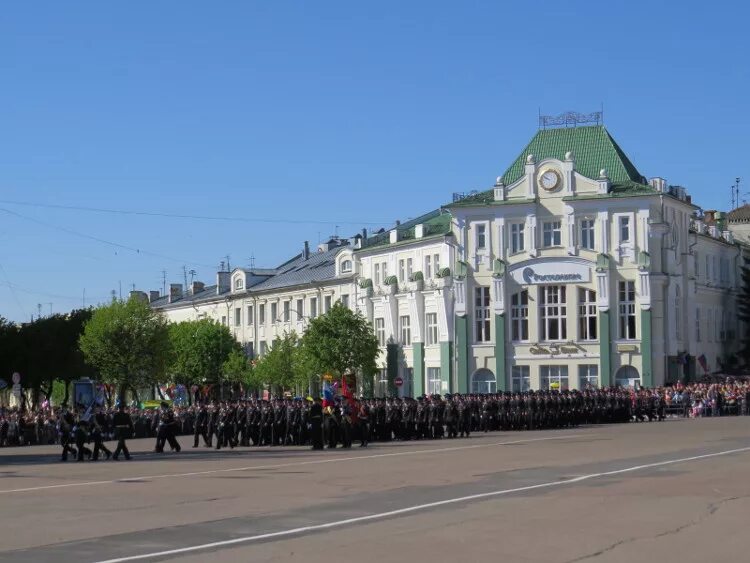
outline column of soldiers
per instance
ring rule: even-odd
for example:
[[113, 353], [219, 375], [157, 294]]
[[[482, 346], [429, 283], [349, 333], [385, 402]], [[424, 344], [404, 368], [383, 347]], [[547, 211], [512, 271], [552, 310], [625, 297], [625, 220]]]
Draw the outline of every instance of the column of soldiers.
[[[167, 443], [175, 453], [181, 451], [176, 434], [193, 434], [193, 447], [226, 448], [257, 446], [312, 446], [316, 449], [352, 446], [353, 441], [359, 440], [362, 447], [366, 447], [370, 440], [381, 442], [465, 438], [476, 432], [533, 430], [572, 427], [584, 424], [617, 423], [665, 419], [665, 401], [661, 394], [647, 390], [635, 394], [619, 388], [576, 391], [538, 391], [459, 395], [379, 398], [348, 401], [340, 397], [324, 406], [319, 399], [312, 401], [299, 398], [255, 399], [202, 403], [176, 411], [165, 402], [151, 419], [156, 439], [155, 452], [162, 453]], [[125, 441], [133, 436], [134, 422], [127, 410], [122, 407], [111, 417], [99, 410], [85, 420], [67, 411], [59, 420], [63, 461], [71, 454], [79, 460], [98, 458], [100, 454], [117, 459], [121, 453], [130, 458]], [[114, 455], [104, 446], [104, 437], [112, 435], [119, 440]], [[93, 451], [85, 445], [93, 441]]]

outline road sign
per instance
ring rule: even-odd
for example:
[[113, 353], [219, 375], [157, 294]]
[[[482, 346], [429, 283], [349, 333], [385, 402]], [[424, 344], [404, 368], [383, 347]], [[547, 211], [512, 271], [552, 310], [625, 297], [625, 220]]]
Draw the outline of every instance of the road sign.
[[16, 399], [20, 399], [21, 395], [21, 391], [22, 389], [20, 384], [19, 383], [15, 383], [12, 388], [12, 392]]
[[12, 382], [15, 384], [19, 384], [21, 379], [21, 377], [20, 373], [16, 372], [15, 371], [12, 375]]
[[394, 383], [396, 387], [400, 387], [402, 386], [404, 382], [402, 377], [399, 376], [394, 379]]

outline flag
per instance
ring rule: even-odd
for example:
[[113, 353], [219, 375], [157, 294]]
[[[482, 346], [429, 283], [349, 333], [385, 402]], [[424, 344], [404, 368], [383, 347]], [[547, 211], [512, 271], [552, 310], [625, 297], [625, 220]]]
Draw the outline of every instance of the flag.
[[326, 381], [324, 381], [323, 386], [323, 407], [328, 406], [333, 404], [334, 394], [333, 389], [330, 384]]
[[703, 369], [705, 373], [708, 373], [709, 371], [706, 355], [702, 354], [697, 358], [697, 360]]

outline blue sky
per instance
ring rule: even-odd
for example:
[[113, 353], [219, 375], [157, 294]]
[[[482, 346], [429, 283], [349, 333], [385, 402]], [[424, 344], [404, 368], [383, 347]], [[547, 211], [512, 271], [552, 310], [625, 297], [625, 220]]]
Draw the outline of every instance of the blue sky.
[[[182, 265], [197, 271], [196, 279], [212, 282], [218, 262], [230, 254], [232, 265], [274, 265], [297, 253], [306, 239], [314, 243], [337, 230], [342, 235], [421, 214], [450, 200], [452, 192], [488, 188], [537, 130], [537, 114], [604, 109], [606, 125], [643, 174], [686, 186], [700, 206], [727, 209], [730, 186], [739, 175], [750, 192], [748, 85], [747, 4], [737, 2], [681, 3], [679, 9], [662, 2], [323, 2], [182, 2], [22, 2], [5, 5], [0, 25], [0, 315], [20, 322], [36, 312], [65, 311], [81, 304], [85, 287], [87, 304], [105, 300], [111, 290], [160, 289], [163, 269], [169, 282], [182, 282]], [[8, 201], [177, 214], [245, 218], [245, 222], [173, 219], [19, 205]]]

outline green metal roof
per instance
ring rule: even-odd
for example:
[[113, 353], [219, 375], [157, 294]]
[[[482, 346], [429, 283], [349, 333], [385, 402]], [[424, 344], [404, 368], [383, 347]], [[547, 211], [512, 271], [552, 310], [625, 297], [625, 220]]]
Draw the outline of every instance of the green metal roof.
[[[612, 188], [610, 193], [600, 197], [621, 197], [631, 195], [646, 195], [654, 192], [647, 182], [603, 125], [562, 128], [539, 130], [522, 152], [501, 177], [504, 184], [508, 186], [518, 181], [524, 174], [527, 156], [533, 153], [536, 163], [548, 158], [563, 160], [568, 151], [573, 153], [576, 172], [588, 178], [597, 179], [602, 168], [606, 169]], [[467, 197], [445, 207], [455, 207], [494, 204], [493, 189]]]
[[608, 178], [614, 183], [634, 182], [640, 184], [645, 184], [646, 180], [640, 173], [608, 132], [602, 125], [539, 130], [519, 156], [503, 174], [502, 179], [506, 186], [514, 183], [522, 177], [527, 156], [533, 154], [537, 162], [547, 158], [563, 160], [568, 150], [574, 154], [576, 172], [588, 178], [597, 179], [602, 168], [606, 169]]
[[[397, 244], [417, 240], [415, 234], [416, 225], [423, 224], [423, 238], [446, 235], [451, 233], [451, 224], [452, 216], [446, 211], [437, 209], [400, 225], [396, 228], [399, 232], [399, 240]], [[386, 231], [374, 235], [363, 241], [362, 250], [390, 244], [390, 231]]]

